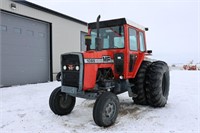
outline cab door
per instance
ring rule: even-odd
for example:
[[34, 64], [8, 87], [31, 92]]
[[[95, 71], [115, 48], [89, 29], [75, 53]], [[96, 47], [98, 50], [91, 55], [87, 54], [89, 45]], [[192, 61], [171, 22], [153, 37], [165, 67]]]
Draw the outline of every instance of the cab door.
[[145, 51], [146, 47], [145, 49], [144, 39], [144, 35], [143, 32], [135, 29], [136, 28], [130, 27], [128, 29], [128, 36], [129, 36], [128, 40], [129, 44], [128, 65], [128, 78], [133, 78], [135, 77], [138, 70], [141, 64], [144, 59]]

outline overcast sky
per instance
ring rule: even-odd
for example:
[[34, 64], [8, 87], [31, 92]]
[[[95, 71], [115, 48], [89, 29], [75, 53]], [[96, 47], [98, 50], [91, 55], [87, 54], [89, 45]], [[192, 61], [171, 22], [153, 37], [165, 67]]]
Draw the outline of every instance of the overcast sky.
[[29, 1], [48, 8], [76, 18], [86, 22], [91, 22], [96, 21], [96, 17], [100, 14], [101, 16], [101, 20], [106, 20], [108, 19], [125, 17], [137, 23], [149, 28], [149, 30], [146, 34], [147, 42], [147, 48], [153, 50], [153, 58], [165, 60], [169, 63], [186, 63], [193, 59], [196, 62], [200, 62], [200, 44], [199, 40], [200, 36], [199, 32], [200, 26], [199, 28], [200, 22], [199, 20], [200, 16], [200, 0], [141, 0], [27, 0]]

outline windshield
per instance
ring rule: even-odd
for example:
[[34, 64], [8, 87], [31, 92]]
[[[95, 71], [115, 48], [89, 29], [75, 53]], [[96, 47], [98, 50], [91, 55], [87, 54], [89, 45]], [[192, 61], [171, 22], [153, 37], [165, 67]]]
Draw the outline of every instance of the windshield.
[[[114, 26], [116, 27], [112, 27], [100, 28], [99, 31], [99, 36], [102, 40], [103, 45], [103, 49], [121, 48], [124, 48], [124, 33], [123, 26]], [[97, 29], [92, 29], [91, 31], [91, 35], [92, 39], [90, 49], [95, 49], [95, 39], [97, 36]]]

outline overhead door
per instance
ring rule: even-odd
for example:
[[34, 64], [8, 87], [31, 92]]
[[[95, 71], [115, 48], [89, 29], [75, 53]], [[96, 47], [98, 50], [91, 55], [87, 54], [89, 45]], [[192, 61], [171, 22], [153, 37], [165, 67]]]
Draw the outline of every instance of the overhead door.
[[50, 27], [49, 23], [47, 23], [40, 21], [12, 14], [6, 12], [0, 11], [0, 87], [3, 86], [20, 85], [24, 84], [39, 83], [49, 81], [50, 75]]

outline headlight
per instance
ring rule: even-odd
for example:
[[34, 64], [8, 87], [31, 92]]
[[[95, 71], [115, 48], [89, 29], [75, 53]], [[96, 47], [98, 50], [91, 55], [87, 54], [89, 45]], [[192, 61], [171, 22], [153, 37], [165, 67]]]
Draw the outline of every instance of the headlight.
[[63, 70], [66, 70], [68, 68], [65, 66], [63, 66]]
[[78, 71], [79, 70], [79, 66], [77, 66], [74, 68]]

